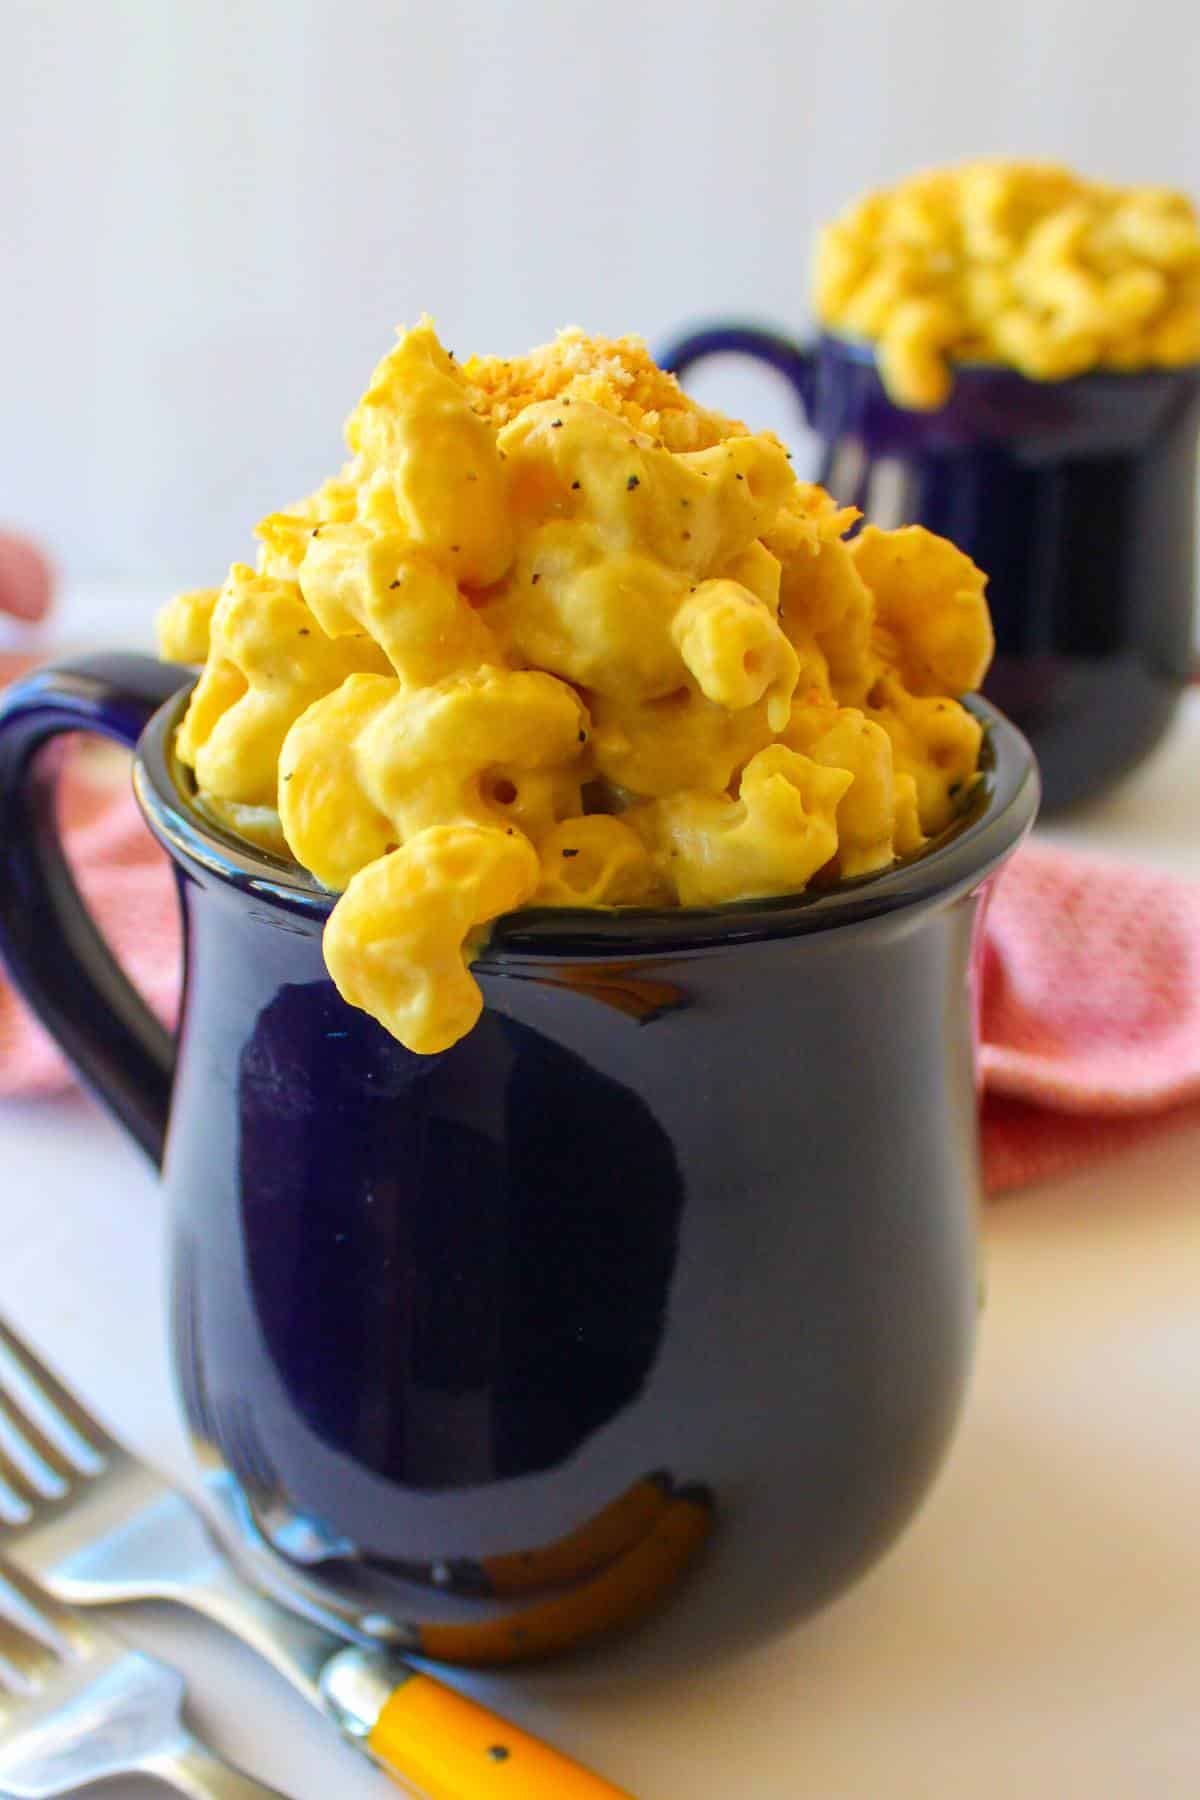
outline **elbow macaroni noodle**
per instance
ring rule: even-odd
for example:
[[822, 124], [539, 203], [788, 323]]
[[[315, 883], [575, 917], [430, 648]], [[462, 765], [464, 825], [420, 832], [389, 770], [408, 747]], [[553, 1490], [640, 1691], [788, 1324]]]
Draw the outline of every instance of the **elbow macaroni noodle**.
[[818, 317], [829, 327], [875, 342], [881, 377], [896, 403], [915, 409], [937, 409], [951, 393], [953, 363], [1006, 363], [1033, 379], [1060, 380], [1096, 368], [1124, 370], [1200, 362], [1200, 219], [1186, 197], [1160, 188], [1117, 188], [1088, 181], [1056, 165], [995, 160], [922, 173], [856, 202], [820, 233], [813, 280]]
[[883, 870], [949, 825], [976, 775], [981, 729], [957, 699], [980, 682], [992, 649], [982, 574], [954, 547], [917, 527], [844, 539], [857, 514], [795, 479], [782, 446], [698, 406], [651, 362], [639, 340], [594, 341], [573, 330], [522, 359], [454, 361], [424, 320], [385, 357], [347, 427], [353, 461], [304, 502], [262, 521], [258, 570], [235, 563], [223, 588], [180, 594], [159, 619], [163, 655], [204, 665], [176, 742], [204, 808], [228, 830], [295, 859], [338, 896], [324, 935], [326, 963], [341, 993], [418, 1054], [441, 1052], [472, 1028], [483, 1002], [469, 966], [495, 917], [520, 906], [715, 905]]

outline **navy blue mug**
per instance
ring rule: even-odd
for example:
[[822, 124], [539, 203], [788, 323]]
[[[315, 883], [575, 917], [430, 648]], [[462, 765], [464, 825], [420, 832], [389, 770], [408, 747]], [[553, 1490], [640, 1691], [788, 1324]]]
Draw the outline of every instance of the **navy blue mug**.
[[688, 332], [669, 343], [659, 360], [680, 376], [710, 357], [737, 353], [764, 362], [788, 379], [821, 446], [818, 479], [843, 504], [852, 504], [882, 528], [916, 522], [955, 541], [986, 572], [998, 652], [983, 691], [1022, 728], [1040, 760], [1047, 809], [1060, 809], [1101, 791], [1140, 762], [1166, 731], [1192, 667], [1196, 572], [1197, 442], [1200, 437], [1200, 366], [1132, 373], [1097, 372], [1057, 383], [1036, 382], [1002, 366], [962, 365], [946, 405], [930, 413], [897, 406], [883, 386], [870, 345], [826, 333], [809, 346], [751, 324], [717, 323]]
[[[25, 679], [0, 701], [0, 946], [13, 978], [88, 1084], [162, 1170], [171, 1214], [174, 1355], [180, 1393], [195, 1441], [224, 1464], [289, 1576], [367, 1609], [431, 1655], [477, 1663], [554, 1650], [664, 1598], [685, 1559], [668, 1526], [717, 1520], [711, 1546], [646, 1646], [682, 1659], [775, 1630], [833, 1594], [883, 1550], [920, 1501], [945, 1452], [964, 1393], [977, 1314], [976, 1211], [980, 1188], [970, 971], [986, 884], [1033, 823], [1036, 767], [1021, 735], [985, 703], [985, 774], [972, 808], [930, 852], [892, 871], [810, 896], [685, 911], [524, 911], [500, 920], [476, 966], [487, 1005], [477, 1028], [445, 1054], [418, 1058], [338, 996], [322, 962], [321, 932], [334, 900], [298, 867], [226, 835], [200, 812], [172, 749], [187, 677], [146, 658], [110, 656], [72, 662]], [[183, 1005], [174, 1038], [148, 1012], [98, 935], [72, 883], [56, 830], [52, 738], [95, 731], [135, 750], [134, 791], [176, 878], [184, 925]]]

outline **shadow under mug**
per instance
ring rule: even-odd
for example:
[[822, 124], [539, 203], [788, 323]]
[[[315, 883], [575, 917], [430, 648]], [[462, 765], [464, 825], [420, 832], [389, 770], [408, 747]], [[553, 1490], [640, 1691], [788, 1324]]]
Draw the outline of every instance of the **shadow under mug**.
[[[693, 911], [525, 911], [500, 920], [476, 967], [487, 1005], [477, 1028], [444, 1055], [416, 1057], [337, 995], [322, 962], [321, 933], [333, 899], [300, 869], [222, 833], [198, 812], [172, 749], [184, 674], [143, 657], [86, 658], [27, 678], [0, 701], [0, 946], [14, 980], [90, 1086], [161, 1168], [170, 1203], [174, 1352], [179, 1389], [194, 1439], [224, 1462], [291, 1572], [334, 1597], [353, 1591], [431, 1655], [475, 1665], [565, 1649], [662, 1601], [715, 1519], [711, 1544], [639, 1654], [679, 1661], [772, 1632], [833, 1594], [882, 1551], [918, 1504], [945, 1453], [965, 1387], [977, 1308], [975, 1213], [980, 1192], [970, 971], [986, 883], [1033, 823], [1037, 773], [1024, 739], [986, 703], [986, 774], [972, 811], [927, 854], [887, 873], [812, 896]], [[153, 1019], [104, 946], [69, 877], [54, 820], [54, 736], [96, 731], [134, 749], [135, 794], [174, 871], [184, 920], [184, 989], [177, 1037]]]
[[983, 691], [1022, 728], [1040, 760], [1046, 809], [1060, 808], [1101, 792], [1149, 752], [1166, 731], [1192, 667], [1196, 574], [1197, 441], [1200, 436], [1200, 366], [1129, 373], [1097, 372], [1061, 382], [1037, 382], [1000, 366], [960, 365], [948, 403], [934, 412], [909, 411], [889, 399], [869, 345], [825, 333], [810, 346], [752, 324], [716, 322], [678, 336], [662, 351], [661, 364], [679, 375], [714, 356], [745, 355], [767, 364], [788, 379], [821, 446], [818, 480], [843, 504], [852, 504], [882, 528], [917, 522], [957, 543], [986, 573], [998, 651]]

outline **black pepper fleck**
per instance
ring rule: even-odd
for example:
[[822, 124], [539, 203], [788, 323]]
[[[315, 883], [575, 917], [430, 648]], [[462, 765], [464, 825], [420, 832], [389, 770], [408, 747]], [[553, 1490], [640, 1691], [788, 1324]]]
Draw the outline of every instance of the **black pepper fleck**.
[[551, 429], [559, 429], [563, 428], [563, 422], [561, 418], [560, 419], [556, 419], [551, 422]]
[[627, 491], [632, 491], [640, 485], [640, 480], [637, 474], [631, 474], [628, 478], [626, 485]]
[[561, 853], [564, 858], [573, 858], [578, 856], [580, 852], [578, 848], [568, 848], [564, 847]]
[[587, 739], [587, 731], [581, 728], [578, 733], [578, 741], [581, 743], [586, 743]]
[[509, 1759], [511, 1753], [506, 1746], [497, 1744], [489, 1747], [487, 1753], [488, 1757], [495, 1762], [503, 1762]]
[[578, 479], [571, 483], [572, 490], [579, 490], [581, 487], [581, 483]]
[[313, 529], [311, 533], [311, 538], [318, 538], [320, 534], [320, 527], [318, 526]]
[[310, 628], [301, 627], [299, 630], [299, 635], [304, 636], [311, 635]]
[[389, 584], [389, 588], [392, 590], [398, 589], [401, 585], [400, 579], [398, 577]]
[[536, 572], [531, 575], [531, 585], [537, 585], [540, 580], [540, 573]]
[[738, 472], [735, 477], [737, 480], [742, 481], [745, 479], [744, 474], [740, 472]]

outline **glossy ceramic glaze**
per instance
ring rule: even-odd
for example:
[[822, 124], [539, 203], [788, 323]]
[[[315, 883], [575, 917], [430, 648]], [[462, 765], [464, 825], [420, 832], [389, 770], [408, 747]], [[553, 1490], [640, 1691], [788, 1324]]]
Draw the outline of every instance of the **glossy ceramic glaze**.
[[1039, 755], [1048, 807], [1062, 807], [1101, 790], [1136, 764], [1164, 734], [1188, 675], [1193, 647], [1200, 369], [1093, 374], [1059, 383], [1038, 383], [999, 367], [960, 367], [947, 405], [933, 413], [910, 412], [889, 400], [868, 346], [825, 335], [811, 349], [753, 326], [717, 324], [685, 335], [663, 351], [663, 364], [681, 373], [711, 355], [746, 354], [766, 362], [789, 379], [822, 446], [819, 481], [884, 528], [917, 521], [955, 541], [987, 572], [998, 652], [984, 692], [1021, 726]]
[[[968, 966], [984, 882], [1032, 823], [1038, 786], [1028, 746], [988, 709], [990, 768], [973, 812], [939, 848], [905, 868], [816, 897], [683, 913], [520, 913], [500, 922], [478, 967], [487, 1007], [476, 1031], [444, 1055], [418, 1059], [338, 998], [322, 965], [320, 934], [332, 900], [300, 871], [217, 834], [190, 805], [169, 750], [182, 696], [155, 710], [180, 674], [137, 659], [103, 659], [42, 676], [11, 692], [0, 714], [0, 822], [10, 849], [0, 887], [0, 941], [16, 977], [94, 1087], [162, 1163], [172, 1208], [176, 1347], [193, 1432], [221, 1454], [254, 1498], [276, 1543], [333, 1585], [350, 1566], [384, 1612], [407, 1619], [488, 1619], [513, 1608], [487, 1592], [496, 1557], [542, 1551], [585, 1525], [648, 1475], [715, 1494], [718, 1524], [710, 1551], [672, 1609], [686, 1657], [772, 1630], [836, 1592], [883, 1548], [916, 1507], [947, 1448], [968, 1373], [977, 1300], [975, 1221], [979, 1182]], [[131, 999], [65, 889], [32, 753], [49, 735], [86, 724], [139, 746], [137, 797], [177, 870], [186, 928], [186, 983], [176, 1056]]]

